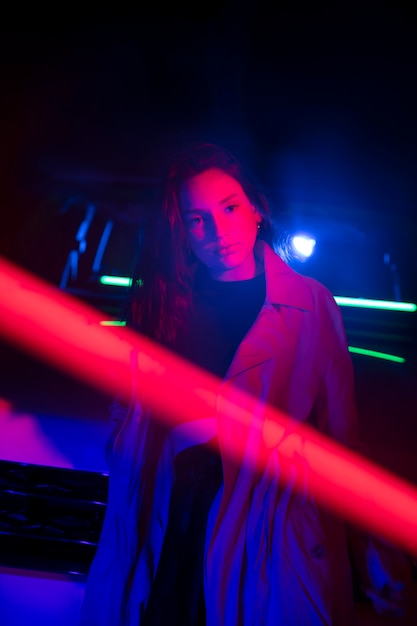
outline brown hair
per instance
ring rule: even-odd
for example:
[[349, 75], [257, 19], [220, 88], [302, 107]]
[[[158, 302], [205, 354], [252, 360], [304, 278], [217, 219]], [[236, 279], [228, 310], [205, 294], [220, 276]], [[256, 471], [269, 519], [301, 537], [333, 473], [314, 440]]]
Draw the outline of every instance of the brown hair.
[[258, 187], [243, 169], [238, 160], [224, 148], [214, 144], [201, 143], [191, 145], [174, 159], [170, 166], [166, 181], [165, 192], [161, 207], [149, 222], [144, 237], [134, 277], [133, 288], [128, 307], [128, 323], [150, 337], [168, 345], [173, 342], [184, 318], [184, 313], [190, 305], [194, 274], [198, 263], [190, 248], [182, 217], [179, 196], [181, 186], [188, 179], [209, 169], [216, 168], [231, 176], [240, 183], [247, 197], [262, 217], [258, 237], [273, 245], [275, 236], [267, 200]]

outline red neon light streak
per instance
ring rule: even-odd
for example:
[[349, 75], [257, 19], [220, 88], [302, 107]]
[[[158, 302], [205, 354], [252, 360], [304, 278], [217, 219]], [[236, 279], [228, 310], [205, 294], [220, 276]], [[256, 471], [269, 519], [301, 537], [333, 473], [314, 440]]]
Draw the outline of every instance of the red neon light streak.
[[[0, 259], [0, 331], [4, 337], [79, 378], [111, 394], [120, 392], [129, 398], [131, 392], [132, 354], [137, 364], [140, 397], [166, 419], [174, 423], [211, 415], [218, 404], [218, 380], [188, 364], [165, 350], [125, 328], [101, 326], [99, 313], [28, 274], [7, 261]], [[285, 476], [301, 488], [307, 486], [316, 497], [338, 513], [397, 544], [413, 554], [417, 554], [417, 489], [412, 485], [325, 437], [307, 426], [297, 423], [270, 407], [262, 407], [262, 417], [254, 423], [253, 416], [259, 414], [259, 403], [245, 393], [234, 389], [233, 397], [221, 398], [222, 413], [231, 423], [252, 424], [253, 432], [260, 431], [267, 445], [263, 457], [249, 458], [249, 462], [264, 464], [271, 448], [276, 448]], [[242, 456], [242, 442], [235, 441], [228, 454]]]

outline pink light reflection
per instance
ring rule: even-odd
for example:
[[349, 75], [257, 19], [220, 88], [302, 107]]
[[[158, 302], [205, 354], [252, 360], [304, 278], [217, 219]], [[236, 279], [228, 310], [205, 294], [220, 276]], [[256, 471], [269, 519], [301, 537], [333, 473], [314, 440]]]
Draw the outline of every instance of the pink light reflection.
[[[126, 328], [100, 326], [101, 316], [95, 311], [22, 271], [3, 259], [0, 263], [0, 330], [6, 338], [77, 377], [110, 393], [120, 392], [129, 399], [131, 388], [131, 361], [133, 357], [140, 375], [139, 385], [141, 401], [147, 403], [161, 416], [174, 424], [212, 415], [216, 407], [218, 381]], [[411, 485], [321, 435], [312, 429], [297, 423], [270, 407], [259, 408], [257, 400], [234, 388], [232, 395], [221, 399], [222, 415], [221, 428], [227, 428], [229, 423], [238, 426], [239, 437], [230, 440], [227, 454], [241, 459], [245, 448], [247, 462], [263, 467], [270, 453], [266, 444], [275, 447], [284, 474], [302, 489], [307, 484], [316, 497], [347, 518], [396, 543], [412, 553], [417, 555], [417, 489]], [[252, 454], [247, 445], [247, 428], [249, 424], [256, 437], [268, 430], [261, 446]], [[262, 417], [256, 422], [252, 418], [259, 413]]]

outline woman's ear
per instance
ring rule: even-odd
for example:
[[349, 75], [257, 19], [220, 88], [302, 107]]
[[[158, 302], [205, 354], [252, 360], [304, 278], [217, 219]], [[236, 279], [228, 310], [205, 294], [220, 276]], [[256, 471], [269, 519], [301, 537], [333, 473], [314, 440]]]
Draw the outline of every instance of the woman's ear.
[[253, 205], [252, 204], [252, 208], [256, 215], [257, 223], [260, 224], [262, 223], [263, 219], [257, 208]]

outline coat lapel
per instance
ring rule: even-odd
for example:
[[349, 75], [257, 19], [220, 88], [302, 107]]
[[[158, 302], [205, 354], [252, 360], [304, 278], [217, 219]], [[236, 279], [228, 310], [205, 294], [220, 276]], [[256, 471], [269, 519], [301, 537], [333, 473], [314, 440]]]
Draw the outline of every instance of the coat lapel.
[[283, 342], [285, 342], [285, 334], [276, 331], [279, 327], [281, 307], [292, 308], [307, 312], [313, 310], [313, 295], [306, 285], [306, 280], [293, 270], [264, 242], [259, 239], [255, 248], [255, 254], [257, 258], [264, 266], [266, 279], [266, 300], [254, 323], [241, 343], [227, 372], [226, 379], [234, 378], [245, 371], [262, 364], [282, 353]]

